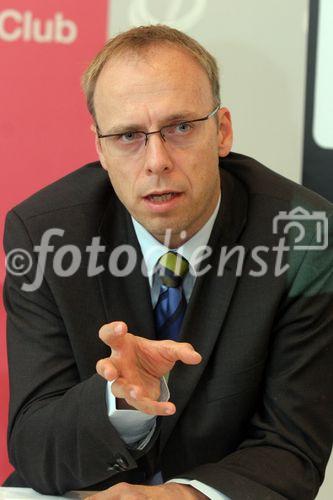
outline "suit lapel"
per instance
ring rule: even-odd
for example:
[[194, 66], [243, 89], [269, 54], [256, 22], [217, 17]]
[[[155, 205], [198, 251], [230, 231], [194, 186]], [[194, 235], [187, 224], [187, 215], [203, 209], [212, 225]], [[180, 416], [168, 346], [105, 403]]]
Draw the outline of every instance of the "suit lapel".
[[168, 382], [171, 396], [170, 400], [175, 403], [177, 410], [175, 414], [161, 419], [160, 454], [164, 447], [203, 373], [211, 355], [218, 337], [221, 333], [222, 325], [228, 309], [237, 280], [236, 272], [237, 264], [237, 252], [228, 262], [222, 276], [217, 276], [221, 247], [226, 246], [229, 251], [236, 243], [245, 224], [247, 212], [247, 194], [242, 184], [228, 172], [223, 170], [221, 186], [222, 198], [220, 207], [208, 245], [214, 250], [209, 260], [203, 262], [204, 267], [208, 262], [212, 267], [209, 272], [197, 278], [187, 309], [181, 333], [181, 341], [190, 342], [202, 356], [202, 362], [195, 366], [189, 366], [178, 362], [170, 374]]
[[[106, 245], [106, 252], [103, 252], [101, 263], [106, 270], [98, 275], [106, 316], [108, 322], [121, 320], [126, 322], [131, 333], [146, 338], [155, 339], [154, 322], [148, 278], [144, 276], [141, 270], [141, 264], [143, 260], [141, 249], [134, 230], [131, 218], [124, 206], [120, 202], [113, 192], [100, 225], [100, 232], [102, 243]], [[109, 271], [108, 261], [111, 252], [121, 245], [127, 245], [134, 249], [137, 260], [133, 270], [127, 276], [118, 277]], [[118, 268], [122, 269], [126, 265], [128, 258], [124, 252], [120, 257], [118, 263]]]

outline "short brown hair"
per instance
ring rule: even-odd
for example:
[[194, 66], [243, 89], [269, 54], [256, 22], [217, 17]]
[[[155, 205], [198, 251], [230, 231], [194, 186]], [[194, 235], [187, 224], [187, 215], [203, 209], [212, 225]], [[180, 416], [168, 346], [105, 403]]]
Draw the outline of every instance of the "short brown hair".
[[152, 25], [136, 27], [119, 34], [108, 41], [99, 53], [94, 58], [84, 73], [82, 80], [82, 86], [86, 97], [88, 110], [95, 119], [94, 102], [94, 93], [97, 80], [105, 64], [114, 56], [127, 51], [132, 52], [138, 52], [147, 48], [152, 44], [157, 43], [168, 43], [186, 50], [197, 60], [208, 76], [211, 86], [213, 98], [216, 105], [220, 104], [220, 91], [218, 67], [215, 58], [198, 42], [186, 34], [178, 30], [165, 25], [158, 24]]

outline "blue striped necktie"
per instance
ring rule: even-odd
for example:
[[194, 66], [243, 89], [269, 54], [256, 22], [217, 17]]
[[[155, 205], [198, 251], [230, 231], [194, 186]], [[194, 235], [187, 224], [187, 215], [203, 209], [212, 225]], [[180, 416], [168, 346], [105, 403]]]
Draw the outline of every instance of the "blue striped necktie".
[[158, 263], [157, 272], [160, 276], [161, 286], [159, 298], [154, 310], [156, 336], [158, 340], [164, 340], [169, 339], [177, 341], [179, 338], [180, 331], [187, 305], [182, 286], [183, 280], [189, 269], [189, 264], [187, 260], [180, 255], [174, 252], [168, 252], [161, 257]]

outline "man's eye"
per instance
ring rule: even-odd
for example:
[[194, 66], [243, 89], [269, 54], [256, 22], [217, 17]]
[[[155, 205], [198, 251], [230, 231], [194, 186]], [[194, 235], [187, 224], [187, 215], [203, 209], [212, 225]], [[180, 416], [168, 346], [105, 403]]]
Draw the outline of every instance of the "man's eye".
[[189, 123], [184, 122], [175, 126], [175, 132], [178, 133], [185, 133], [190, 131], [192, 127], [193, 126]]
[[130, 131], [122, 134], [119, 134], [118, 138], [121, 142], [129, 144], [137, 141], [140, 140], [141, 136], [140, 132], [134, 132]]

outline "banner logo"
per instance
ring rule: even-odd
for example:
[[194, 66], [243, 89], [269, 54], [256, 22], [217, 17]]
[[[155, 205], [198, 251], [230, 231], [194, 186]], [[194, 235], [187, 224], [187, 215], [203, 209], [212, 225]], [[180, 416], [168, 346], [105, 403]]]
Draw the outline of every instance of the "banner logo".
[[[208, 0], [193, 0], [190, 2], [185, 2], [177, 0], [169, 1], [161, 5], [161, 14], [159, 17], [155, 17], [151, 12], [148, 0], [133, 0], [129, 9], [129, 21], [131, 25], [155, 24], [159, 23], [166, 24], [182, 31], [188, 31], [202, 19], [206, 6]], [[183, 5], [186, 6], [186, 11], [184, 14], [180, 14], [180, 10]]]
[[13, 42], [17, 41], [41, 43], [48, 43], [71, 44], [77, 39], [78, 29], [76, 23], [72, 20], [65, 18], [62, 12], [55, 13], [52, 19], [42, 20], [34, 16], [33, 12], [29, 11], [20, 12], [14, 9], [0, 10], [0, 40], [7, 42]]

